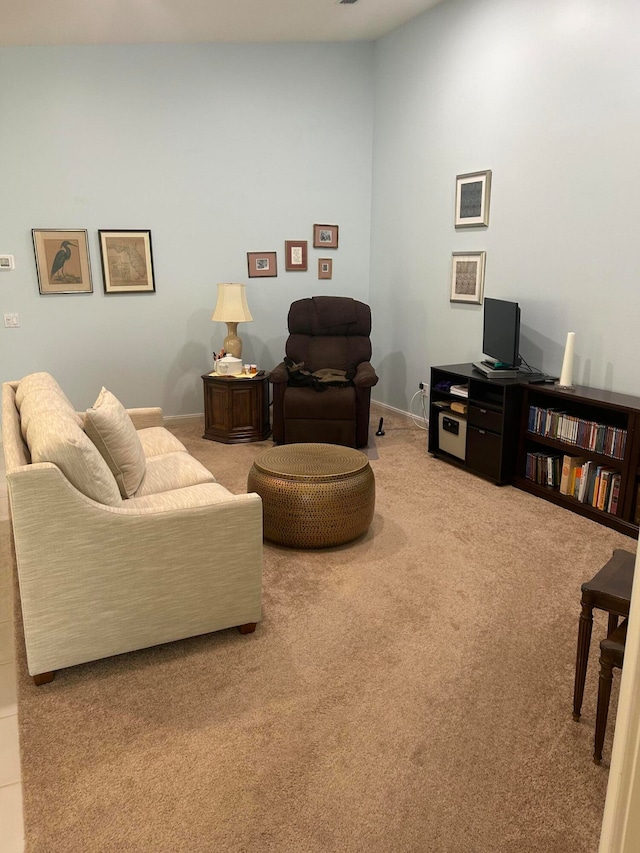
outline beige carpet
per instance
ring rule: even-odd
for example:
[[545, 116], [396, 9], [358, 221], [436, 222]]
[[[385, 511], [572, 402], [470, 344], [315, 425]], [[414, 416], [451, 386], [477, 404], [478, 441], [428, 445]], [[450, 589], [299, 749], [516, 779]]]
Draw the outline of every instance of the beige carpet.
[[[357, 543], [326, 551], [302, 552], [266, 545], [264, 559], [264, 619], [252, 636], [231, 630], [60, 671], [53, 683], [36, 689], [27, 675], [19, 652], [19, 711], [27, 853], [106, 853], [128, 851], [228, 853], [351, 851], [378, 853], [576, 853], [597, 850], [617, 699], [615, 687], [603, 766], [591, 763], [596, 693], [597, 641], [607, 629], [604, 614], [597, 614], [582, 723], [572, 722], [571, 708], [580, 587], [619, 546], [635, 552], [635, 541], [510, 487], [500, 488], [428, 456], [425, 435], [408, 420], [385, 414], [386, 436], [377, 438], [371, 456], [377, 483], [376, 515], [370, 532]], [[231, 491], [243, 492], [252, 458], [271, 442], [230, 447], [200, 439], [201, 429], [183, 427], [173, 430]], [[2, 529], [3, 559], [8, 557], [6, 522]]]

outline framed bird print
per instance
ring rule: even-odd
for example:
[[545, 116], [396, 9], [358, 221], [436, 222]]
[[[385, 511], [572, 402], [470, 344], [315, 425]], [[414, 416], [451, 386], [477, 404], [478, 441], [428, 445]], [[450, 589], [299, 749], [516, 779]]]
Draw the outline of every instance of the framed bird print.
[[152, 258], [151, 235], [150, 230], [99, 230], [100, 245], [105, 294], [121, 293], [155, 292], [155, 283]]
[[40, 294], [64, 294], [89, 293], [93, 291], [89, 258], [87, 231], [78, 229], [65, 230], [47, 229], [32, 229], [37, 274]]

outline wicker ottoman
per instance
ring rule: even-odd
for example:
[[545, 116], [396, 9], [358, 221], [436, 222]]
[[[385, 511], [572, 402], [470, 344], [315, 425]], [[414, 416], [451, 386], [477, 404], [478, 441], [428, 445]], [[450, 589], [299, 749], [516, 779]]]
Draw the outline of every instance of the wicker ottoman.
[[367, 531], [373, 517], [375, 502], [375, 479], [366, 455], [359, 451], [341, 446], [317, 443], [301, 443], [274, 447], [261, 454], [255, 461], [249, 473], [247, 489], [260, 495], [263, 501], [264, 538], [276, 543], [303, 549], [321, 548], [339, 545], [351, 541]]

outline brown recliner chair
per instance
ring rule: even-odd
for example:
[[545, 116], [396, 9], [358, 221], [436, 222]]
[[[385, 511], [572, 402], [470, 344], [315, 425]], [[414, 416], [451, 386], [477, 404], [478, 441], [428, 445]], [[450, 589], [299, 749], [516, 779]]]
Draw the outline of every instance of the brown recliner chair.
[[321, 442], [353, 447], [365, 447], [368, 442], [370, 399], [371, 389], [379, 380], [369, 361], [371, 356], [371, 314], [369, 306], [352, 298], [320, 296], [293, 301], [288, 314], [289, 337], [286, 343], [286, 355], [293, 363], [301, 364], [311, 373], [329, 368], [346, 372], [352, 380], [348, 387], [327, 387], [320, 391], [312, 387], [299, 387], [291, 384], [287, 365], [283, 362], [272, 371], [269, 378], [273, 386], [272, 432], [275, 443]]

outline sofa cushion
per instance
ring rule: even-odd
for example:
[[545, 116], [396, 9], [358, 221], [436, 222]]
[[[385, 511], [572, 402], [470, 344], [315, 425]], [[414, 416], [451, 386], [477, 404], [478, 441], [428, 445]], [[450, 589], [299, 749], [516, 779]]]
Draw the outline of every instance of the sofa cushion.
[[142, 497], [153, 494], [197, 485], [201, 483], [215, 483], [216, 479], [201, 463], [187, 453], [183, 451], [151, 457], [146, 460], [146, 471], [140, 487], [136, 493], [135, 497]]
[[139, 488], [144, 476], [146, 467], [144, 451], [136, 430], [125, 408], [113, 394], [103, 387], [93, 407], [87, 409], [85, 416], [85, 431], [97, 448], [115, 478], [122, 498], [132, 497]]
[[100, 503], [113, 506], [121, 506], [122, 500], [115, 479], [104, 460], [95, 446], [68, 412], [54, 411], [47, 413], [45, 417], [31, 419], [27, 433], [27, 441], [33, 462], [50, 462], [56, 465], [75, 488], [84, 495]]
[[53, 376], [45, 372], [37, 372], [24, 377], [18, 384], [15, 396], [16, 406], [20, 412], [22, 435], [26, 438], [28, 422], [30, 418], [44, 411], [60, 410], [69, 412], [80, 427], [84, 426], [82, 416], [75, 411], [70, 401]]
[[137, 432], [146, 458], [176, 452], [187, 452], [186, 448], [170, 431], [163, 427], [150, 427], [137, 430]]
[[225, 487], [218, 483], [202, 483], [197, 485], [141, 497], [135, 497], [123, 503], [124, 509], [148, 509], [160, 511], [172, 511], [182, 509], [191, 509], [210, 506], [215, 503], [229, 503], [236, 499]]
[[52, 412], [59, 412], [68, 414], [80, 427], [84, 426], [81, 416], [75, 412], [64, 396], [60, 396], [56, 391], [48, 389], [37, 392], [34, 391], [24, 395], [20, 409], [20, 424], [23, 437], [26, 439], [29, 425], [34, 418], [46, 417]]

